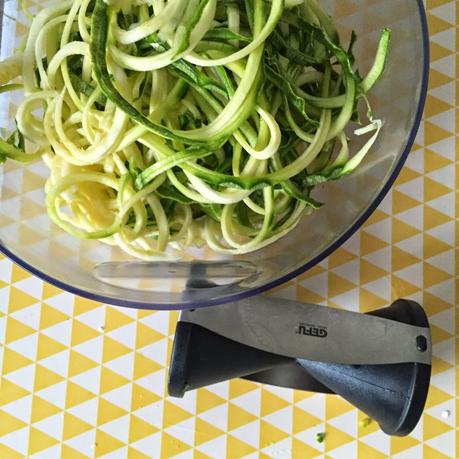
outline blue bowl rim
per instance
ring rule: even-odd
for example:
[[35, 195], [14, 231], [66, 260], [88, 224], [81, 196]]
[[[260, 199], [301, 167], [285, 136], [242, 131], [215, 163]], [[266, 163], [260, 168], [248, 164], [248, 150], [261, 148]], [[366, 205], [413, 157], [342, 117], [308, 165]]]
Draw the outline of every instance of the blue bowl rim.
[[392, 187], [404, 165], [413, 145], [422, 120], [428, 91], [430, 60], [429, 35], [426, 11], [422, 0], [416, 0], [419, 11], [422, 26], [424, 59], [420, 98], [415, 118], [406, 146], [393, 170], [391, 175], [372, 203], [354, 223], [332, 244], [317, 256], [288, 274], [273, 280], [261, 286], [241, 291], [214, 299], [204, 300], [197, 303], [192, 302], [176, 304], [172, 303], [159, 304], [138, 302], [91, 293], [61, 281], [40, 271], [13, 253], [0, 241], [0, 251], [15, 263], [32, 274], [64, 291], [101, 303], [140, 309], [164, 310], [191, 309], [201, 307], [209, 307], [241, 300], [245, 298], [263, 293], [295, 278], [319, 263], [334, 252], [356, 233], [377, 208]]

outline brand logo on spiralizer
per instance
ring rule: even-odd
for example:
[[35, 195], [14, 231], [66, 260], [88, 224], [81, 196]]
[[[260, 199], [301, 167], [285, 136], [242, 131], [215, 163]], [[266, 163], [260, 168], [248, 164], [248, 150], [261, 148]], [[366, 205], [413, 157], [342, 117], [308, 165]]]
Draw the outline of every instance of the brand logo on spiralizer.
[[296, 334], [304, 335], [307, 336], [311, 336], [320, 338], [324, 338], [328, 336], [327, 328], [323, 326], [311, 324], [301, 323], [296, 327]]

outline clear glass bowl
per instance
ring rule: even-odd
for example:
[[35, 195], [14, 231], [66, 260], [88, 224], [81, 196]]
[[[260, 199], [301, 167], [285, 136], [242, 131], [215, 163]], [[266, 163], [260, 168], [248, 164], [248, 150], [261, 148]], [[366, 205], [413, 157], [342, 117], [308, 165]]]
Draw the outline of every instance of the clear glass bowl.
[[[100, 243], [75, 240], [53, 225], [45, 213], [43, 183], [47, 176], [47, 169], [40, 162], [26, 167], [9, 162], [0, 170], [0, 250], [17, 263], [42, 279], [70, 292], [99, 301], [124, 306], [159, 309], [191, 308], [228, 302], [259, 293], [286, 281], [314, 266], [342, 244], [357, 230], [376, 208], [390, 188], [401, 169], [412, 145], [421, 120], [427, 88], [429, 63], [427, 24], [422, 0], [322, 0], [324, 5], [337, 21], [343, 41], [349, 38], [352, 28], [358, 33], [357, 59], [363, 72], [370, 67], [380, 30], [387, 25], [394, 32], [389, 62], [383, 79], [371, 95], [375, 114], [384, 120], [385, 126], [376, 145], [358, 171], [341, 181], [324, 186], [317, 196], [327, 204], [320, 210], [305, 218], [294, 231], [276, 243], [255, 253], [237, 257], [222, 257], [205, 250], [195, 250], [182, 255], [183, 262], [169, 264], [139, 263]], [[27, 29], [25, 16], [18, 14], [17, 0], [0, 1], [2, 16], [0, 50], [1, 60], [11, 55]], [[0, 96], [0, 128], [10, 128], [17, 102], [8, 94]], [[43, 5], [45, 0], [34, 2]]]

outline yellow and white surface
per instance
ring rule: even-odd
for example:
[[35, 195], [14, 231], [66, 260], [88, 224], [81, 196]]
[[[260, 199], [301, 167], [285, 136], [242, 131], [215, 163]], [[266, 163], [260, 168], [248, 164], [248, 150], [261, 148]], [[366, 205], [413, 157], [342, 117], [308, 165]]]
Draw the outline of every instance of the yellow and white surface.
[[[433, 459], [456, 458], [456, 381], [459, 376], [456, 369], [456, 318], [459, 233], [459, 205], [458, 182], [457, 103], [456, 2], [449, 0], [427, 0], [431, 36], [432, 72], [425, 119], [410, 157], [393, 191], [358, 234], [328, 259], [312, 270], [278, 289], [276, 295], [365, 311], [387, 305], [395, 298], [408, 297], [420, 301], [428, 312], [432, 326], [434, 346], [434, 363], [431, 389], [423, 420], [408, 438], [389, 438], [373, 423], [364, 428], [358, 423], [364, 416], [338, 397], [290, 391], [236, 380], [190, 393], [182, 400], [166, 398], [167, 368], [177, 314], [122, 309], [91, 302], [60, 291], [31, 276], [0, 255], [0, 458], [74, 459], [100, 457], [113, 459], [258, 458], [296, 458], [377, 459], [390, 457], [401, 459]], [[326, 432], [325, 443], [317, 444], [315, 434]]]

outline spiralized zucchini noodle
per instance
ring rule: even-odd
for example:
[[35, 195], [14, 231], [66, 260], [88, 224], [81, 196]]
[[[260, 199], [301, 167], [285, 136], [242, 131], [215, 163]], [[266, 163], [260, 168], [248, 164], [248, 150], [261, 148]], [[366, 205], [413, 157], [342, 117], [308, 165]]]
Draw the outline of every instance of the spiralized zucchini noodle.
[[[46, 206], [52, 221], [68, 233], [81, 239], [97, 239], [120, 248], [135, 257], [151, 261], [165, 255], [169, 245], [179, 249], [205, 244], [219, 253], [241, 254], [255, 251], [279, 239], [295, 227], [303, 215], [322, 206], [312, 196], [315, 186], [343, 177], [357, 168], [375, 142], [383, 123], [372, 116], [367, 95], [385, 70], [391, 30], [383, 29], [372, 68], [363, 78], [357, 70], [353, 52], [356, 37], [353, 33], [349, 46], [343, 47], [333, 21], [315, 0], [63, 0], [41, 10], [32, 20], [26, 43], [15, 55], [0, 64], [0, 91], [23, 91], [24, 98], [16, 114], [16, 129], [7, 140], [0, 140], [0, 162], [10, 159], [26, 163], [42, 159], [51, 172], [46, 184]], [[357, 151], [346, 133], [350, 123], [361, 124], [354, 134], [367, 139]], [[359, 102], [368, 103], [368, 120], [359, 119]]]

